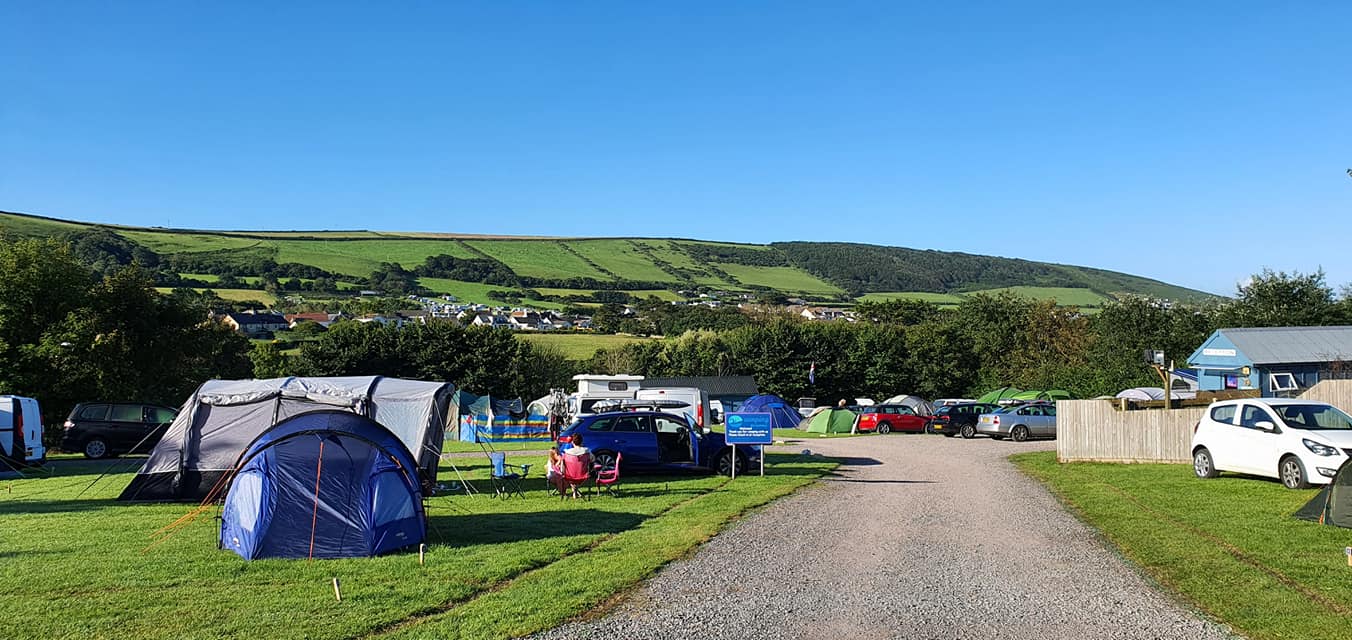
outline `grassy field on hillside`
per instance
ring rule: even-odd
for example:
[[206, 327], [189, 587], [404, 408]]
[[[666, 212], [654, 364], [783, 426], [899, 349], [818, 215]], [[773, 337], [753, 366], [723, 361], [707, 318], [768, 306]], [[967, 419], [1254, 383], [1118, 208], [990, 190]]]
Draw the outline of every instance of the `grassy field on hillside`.
[[38, 236], [55, 235], [70, 231], [77, 231], [87, 228], [86, 225], [61, 221], [41, 219], [0, 213], [0, 228], [11, 233], [27, 236]]
[[817, 278], [806, 272], [792, 267], [751, 266], [725, 263], [715, 265], [747, 286], [756, 285], [769, 287], [780, 291], [823, 294], [840, 294], [843, 290]]
[[[278, 297], [263, 290], [247, 289], [226, 289], [214, 288], [210, 289], [224, 300], [245, 302], [256, 301], [269, 306], [276, 305]], [[173, 288], [157, 287], [156, 290], [162, 293], [170, 293]], [[203, 291], [203, 288], [196, 288], [193, 290]]]
[[456, 242], [447, 240], [364, 240], [342, 241], [273, 240], [267, 242], [278, 249], [276, 261], [309, 264], [334, 272], [367, 277], [382, 262], [396, 262], [408, 270], [423, 263], [428, 256], [444, 254], [462, 258], [476, 257]]
[[118, 233], [160, 254], [205, 252], [210, 251], [246, 249], [265, 245], [267, 241], [255, 239], [208, 234], [175, 233], [171, 232], [118, 230]]
[[[831, 471], [833, 461], [772, 454], [766, 477], [743, 476], [731, 481], [719, 476], [625, 477], [621, 497], [563, 501], [546, 494], [541, 476], [527, 478], [527, 499], [492, 499], [486, 459], [457, 457], [455, 463], [481, 493], [470, 498], [459, 493], [430, 499], [427, 562], [420, 566], [416, 552], [347, 560], [245, 560], [217, 548], [216, 509], [208, 509], [159, 545], [151, 534], [192, 511], [192, 504], [122, 504], [113, 499], [128, 481], [135, 463], [54, 462], [55, 477], [6, 481], [7, 493], [0, 497], [0, 518], [14, 535], [0, 536], [0, 586], [8, 619], [24, 621], [6, 626], [6, 638], [344, 638], [373, 636], [487, 638], [516, 637], [552, 627], [608, 600], [704, 541], [740, 514], [787, 494]], [[543, 455], [521, 454], [508, 459], [542, 465]], [[342, 602], [334, 601], [333, 579], [341, 580]], [[90, 487], [101, 471], [123, 467]], [[450, 467], [444, 467], [441, 480], [456, 479]]]
[[531, 277], [559, 278], [586, 277], [610, 281], [610, 277], [599, 271], [574, 254], [566, 250], [555, 241], [496, 240], [471, 240], [466, 243], [504, 263], [519, 275]]
[[1336, 639], [1352, 637], [1352, 567], [1348, 567], [1343, 548], [1352, 545], [1352, 530], [1310, 523], [1290, 517], [1317, 492], [1287, 490], [1279, 482], [1229, 475], [1206, 481], [1195, 478], [1189, 465], [1057, 464], [1054, 452], [1019, 454], [1012, 458], [1021, 469], [1046, 483], [1062, 501], [1162, 584], [1251, 639]]
[[861, 301], [872, 302], [882, 302], [901, 299], [926, 301], [941, 306], [956, 305], [963, 300], [962, 296], [954, 294], [919, 292], [883, 292], [879, 293], [869, 293], [857, 299]]
[[720, 277], [706, 272], [703, 265], [697, 262], [688, 254], [680, 249], [680, 243], [663, 240], [638, 240], [634, 242], [647, 247], [655, 258], [669, 264], [673, 267], [696, 274], [693, 279], [696, 284], [723, 287], [727, 287], [731, 284]]
[[572, 249], [623, 279], [656, 282], [678, 282], [677, 278], [657, 267], [648, 257], [640, 252], [630, 240], [607, 239], [605, 240], [576, 240], [566, 242]]
[[1059, 305], [1068, 306], [1100, 306], [1113, 300], [1090, 289], [1078, 288], [1043, 287], [1019, 286], [968, 292], [969, 295], [980, 293], [994, 295], [1005, 292], [1029, 298], [1040, 299], [1054, 299]]
[[633, 336], [579, 333], [536, 333], [522, 332], [515, 335], [520, 338], [536, 344], [551, 346], [559, 350], [562, 355], [573, 360], [588, 360], [601, 348], [615, 348], [629, 343], [646, 341], [651, 339]]

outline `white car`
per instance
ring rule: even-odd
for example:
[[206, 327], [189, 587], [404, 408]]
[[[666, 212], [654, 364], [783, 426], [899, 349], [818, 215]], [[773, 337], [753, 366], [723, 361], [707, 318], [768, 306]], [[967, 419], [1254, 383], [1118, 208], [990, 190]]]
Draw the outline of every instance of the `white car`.
[[1352, 454], [1352, 417], [1335, 407], [1322, 402], [1270, 398], [1222, 401], [1212, 404], [1194, 429], [1191, 448], [1196, 476], [1203, 478], [1215, 478], [1221, 470], [1277, 478], [1289, 489], [1307, 488], [1313, 484], [1328, 484], [1338, 469]]

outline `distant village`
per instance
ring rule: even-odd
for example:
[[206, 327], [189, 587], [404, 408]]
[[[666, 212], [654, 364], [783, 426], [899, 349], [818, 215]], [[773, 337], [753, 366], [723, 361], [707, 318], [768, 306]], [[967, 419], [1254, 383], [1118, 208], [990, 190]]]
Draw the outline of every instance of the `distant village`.
[[[455, 322], [462, 326], [482, 326], [532, 332], [569, 331], [589, 331], [593, 329], [591, 316], [561, 313], [556, 311], [525, 306], [491, 306], [486, 304], [461, 302], [453, 295], [434, 297], [408, 295], [409, 308], [388, 313], [373, 313], [357, 315], [341, 312], [284, 313], [273, 310], [247, 310], [214, 314], [214, 318], [240, 333], [253, 338], [265, 338], [278, 331], [293, 330], [308, 322], [327, 329], [333, 323], [346, 320], [400, 327], [410, 324], [427, 324], [435, 322]], [[789, 305], [772, 307], [753, 302], [750, 294], [726, 292], [701, 293], [681, 291], [691, 299], [669, 302], [675, 306], [706, 306], [712, 308], [736, 307], [740, 309], [764, 311], [776, 310], [812, 321], [831, 322], [835, 321], [856, 322], [855, 313], [850, 310], [810, 305], [800, 298], [788, 298]], [[633, 315], [638, 312], [634, 305], [623, 305], [623, 315]], [[374, 292], [362, 291], [366, 295], [378, 295]]]

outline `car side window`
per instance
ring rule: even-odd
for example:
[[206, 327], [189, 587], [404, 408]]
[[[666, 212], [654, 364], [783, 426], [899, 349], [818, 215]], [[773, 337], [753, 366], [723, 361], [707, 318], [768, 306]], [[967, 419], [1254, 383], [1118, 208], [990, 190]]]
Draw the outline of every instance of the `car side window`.
[[645, 433], [650, 431], [646, 418], [639, 416], [628, 416], [615, 419], [614, 432], [635, 433]]
[[894, 410], [899, 414], [904, 415], [914, 415], [914, 411], [909, 407], [903, 407], [899, 407]]
[[1254, 405], [1245, 405], [1241, 414], [1240, 426], [1253, 429], [1257, 429], [1257, 423], [1261, 421], [1272, 421], [1272, 417], [1265, 410], [1258, 406]]
[[176, 415], [173, 411], [164, 408], [147, 406], [145, 409], [145, 421], [148, 423], [157, 424], [168, 423], [173, 421]]
[[656, 430], [660, 433], [677, 433], [688, 428], [685, 424], [679, 421], [660, 417], [656, 417], [654, 420], [656, 424]]
[[1210, 413], [1210, 417], [1213, 421], [1226, 424], [1233, 424], [1236, 411], [1235, 405], [1226, 405], [1213, 408]]
[[1056, 406], [1047, 406], [1049, 407], [1044, 407], [1043, 411], [1045, 416], [1054, 417], [1056, 416]]
[[614, 418], [604, 418], [593, 421], [588, 427], [588, 431], [607, 432], [611, 431], [614, 423]]
[[123, 422], [142, 423], [144, 419], [144, 414], [142, 406], [138, 405], [113, 405], [110, 414], [109, 420], [116, 422]]
[[78, 418], [85, 420], [105, 420], [108, 412], [108, 405], [91, 405], [82, 409]]

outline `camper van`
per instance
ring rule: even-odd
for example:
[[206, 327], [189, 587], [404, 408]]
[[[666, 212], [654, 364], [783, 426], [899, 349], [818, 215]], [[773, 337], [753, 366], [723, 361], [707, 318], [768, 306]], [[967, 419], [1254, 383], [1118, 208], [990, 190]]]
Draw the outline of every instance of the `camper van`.
[[45, 461], [46, 450], [43, 445], [43, 431], [42, 418], [37, 400], [30, 398], [0, 394], [0, 457], [31, 464], [40, 464]]
[[634, 399], [641, 388], [643, 376], [627, 375], [604, 375], [578, 374], [572, 378], [577, 384], [577, 391], [568, 396], [568, 414], [572, 420], [595, 414], [593, 407], [599, 400]]
[[677, 413], [685, 415], [691, 423], [702, 430], [707, 430], [714, 423], [712, 408], [708, 392], [703, 389], [692, 387], [674, 387], [670, 388], [648, 388], [637, 391], [636, 400], [673, 400], [685, 403], [686, 408], [668, 410], [667, 413]]
[[685, 415], [691, 423], [702, 429], [708, 429], [713, 423], [711, 406], [708, 391], [693, 387], [647, 388], [642, 387], [643, 377], [632, 375], [603, 375], [579, 374], [572, 378], [578, 383], [577, 391], [568, 397], [568, 411], [572, 421], [598, 413], [594, 408], [597, 403], [606, 400], [670, 400], [684, 403], [685, 407], [668, 412]]

